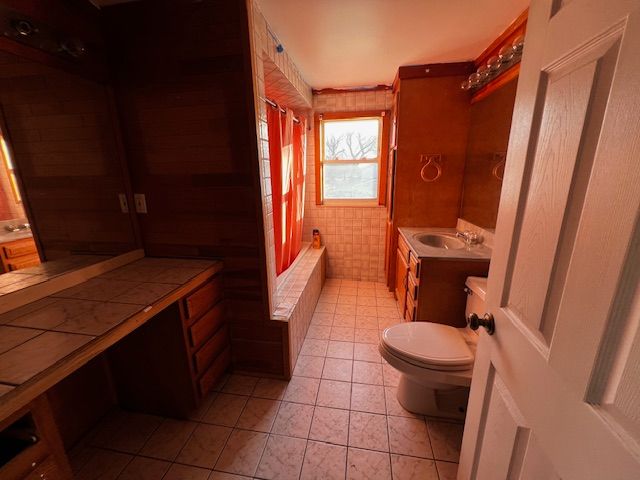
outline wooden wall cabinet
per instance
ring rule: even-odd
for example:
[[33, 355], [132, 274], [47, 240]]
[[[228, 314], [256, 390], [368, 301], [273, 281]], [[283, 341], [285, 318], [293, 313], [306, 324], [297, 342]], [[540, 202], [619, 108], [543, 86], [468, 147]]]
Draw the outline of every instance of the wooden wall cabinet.
[[35, 243], [34, 239], [30, 237], [11, 241], [0, 244], [0, 259], [2, 263], [3, 273], [5, 273], [13, 271], [38, 265], [40, 264], [40, 260]]
[[484, 277], [488, 274], [489, 266], [489, 260], [453, 260], [418, 258], [401, 235], [398, 237], [397, 264], [402, 266], [397, 268], [395, 290], [404, 320], [409, 321], [425, 321], [450, 325], [456, 327], [464, 327], [466, 323], [465, 316], [466, 300], [467, 296], [464, 290], [465, 283], [467, 276], [479, 276]]
[[185, 418], [193, 412], [230, 365], [231, 357], [229, 330], [226, 319], [221, 276], [218, 274], [189, 293], [112, 347], [107, 353], [120, 405], [131, 410], [166, 416]]
[[[389, 154], [388, 217], [387, 225], [386, 258], [387, 285], [392, 290], [395, 284], [398, 235], [398, 227], [455, 227], [459, 213], [469, 122], [469, 93], [460, 89], [460, 85], [473, 69], [473, 62], [423, 65], [400, 68], [394, 84], [394, 102], [391, 114], [391, 137]], [[442, 175], [436, 182], [424, 182], [420, 175], [422, 154], [436, 154], [441, 156]]]

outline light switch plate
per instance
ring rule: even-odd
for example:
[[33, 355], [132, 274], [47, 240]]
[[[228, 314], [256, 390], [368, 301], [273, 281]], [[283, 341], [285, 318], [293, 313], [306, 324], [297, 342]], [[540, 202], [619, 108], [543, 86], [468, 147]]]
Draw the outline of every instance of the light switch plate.
[[128, 201], [127, 200], [126, 194], [122, 193], [118, 194], [118, 195], [121, 211], [123, 213], [129, 213]]
[[146, 214], [147, 212], [147, 208], [146, 199], [144, 194], [134, 194], [135, 209], [137, 213]]

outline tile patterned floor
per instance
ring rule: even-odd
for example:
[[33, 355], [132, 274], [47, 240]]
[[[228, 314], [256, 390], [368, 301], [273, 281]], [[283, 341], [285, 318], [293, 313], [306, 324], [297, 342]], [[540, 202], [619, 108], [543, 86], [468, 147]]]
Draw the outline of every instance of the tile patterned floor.
[[327, 279], [292, 378], [290, 382], [239, 375], [229, 375], [188, 422], [122, 411], [112, 412], [70, 456], [77, 479], [159, 480], [302, 479], [339, 479], [454, 480], [456, 475], [463, 425], [415, 415], [403, 409], [396, 400], [397, 372], [381, 358], [377, 350], [379, 331], [401, 320], [396, 303], [384, 285], [367, 282]]

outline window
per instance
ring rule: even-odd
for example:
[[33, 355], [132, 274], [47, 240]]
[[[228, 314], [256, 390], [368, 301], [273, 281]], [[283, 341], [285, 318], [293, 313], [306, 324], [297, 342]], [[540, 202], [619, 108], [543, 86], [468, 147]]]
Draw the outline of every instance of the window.
[[316, 199], [318, 204], [343, 205], [355, 204], [362, 205], [376, 205], [384, 203], [384, 194], [386, 187], [386, 156], [388, 131], [386, 112], [336, 113], [316, 114]]

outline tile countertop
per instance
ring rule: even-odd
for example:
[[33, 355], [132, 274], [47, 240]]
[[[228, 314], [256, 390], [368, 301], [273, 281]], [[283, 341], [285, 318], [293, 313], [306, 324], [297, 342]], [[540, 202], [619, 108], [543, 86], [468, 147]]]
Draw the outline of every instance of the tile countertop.
[[26, 238], [32, 238], [33, 236], [31, 229], [21, 230], [22, 231], [10, 232], [3, 229], [0, 232], [0, 243], [5, 243]]
[[424, 258], [448, 260], [469, 260], [486, 261], [491, 259], [492, 250], [482, 244], [473, 246], [469, 248], [457, 249], [447, 249], [432, 247], [422, 244], [416, 237], [423, 234], [442, 234], [455, 235], [457, 231], [455, 228], [430, 228], [426, 227], [418, 228], [400, 227], [399, 231], [415, 255], [419, 258]]
[[[84, 355], [91, 346], [104, 350], [167, 306], [162, 303], [166, 298], [176, 294], [193, 279], [206, 271], [211, 275], [221, 268], [221, 262], [213, 260], [195, 260], [147, 257], [122, 266], [72, 287], [0, 315], [0, 407], [6, 394], [17, 392], [23, 384], [47, 375], [62, 360], [73, 354]], [[118, 327], [122, 327], [122, 335], [117, 334]], [[127, 320], [133, 321], [136, 325], [128, 325]]]

